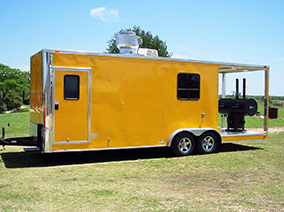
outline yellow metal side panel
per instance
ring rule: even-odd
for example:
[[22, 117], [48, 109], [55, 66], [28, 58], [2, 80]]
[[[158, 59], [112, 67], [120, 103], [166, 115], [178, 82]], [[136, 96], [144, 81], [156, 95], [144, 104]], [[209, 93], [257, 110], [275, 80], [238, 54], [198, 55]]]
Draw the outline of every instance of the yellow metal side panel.
[[165, 95], [166, 99], [165, 120], [167, 124], [167, 135], [169, 136], [174, 131], [178, 129], [183, 128], [199, 127], [200, 118], [200, 114], [199, 101], [182, 101], [177, 99], [177, 79], [178, 73], [199, 73], [198, 65], [194, 64], [190, 64], [181, 62], [177, 63], [168, 64], [166, 68], [167, 72], [166, 83], [166, 90]]
[[125, 145], [130, 146], [142, 146], [165, 145], [166, 141], [164, 138], [164, 94], [165, 80], [164, 71], [161, 67], [161, 62], [154, 60], [128, 59], [125, 63], [125, 95], [124, 99], [125, 103], [125, 113], [124, 117], [125, 137], [126, 142]]
[[201, 121], [200, 124], [201, 127], [211, 127], [219, 131], [218, 124], [218, 86], [219, 69], [218, 65], [207, 64], [203, 64], [200, 68], [201, 83], [200, 104]]
[[31, 60], [31, 97], [30, 116], [30, 121], [35, 123], [38, 124], [43, 124], [43, 114], [42, 95], [42, 53], [40, 53], [30, 58], [32, 59]]
[[[66, 149], [79, 149], [138, 146], [164, 145], [171, 133], [177, 129], [182, 128], [210, 127], [218, 129], [217, 117], [218, 109], [218, 68], [216, 65], [169, 61], [150, 60], [133, 58], [126, 58], [73, 54], [67, 54], [53, 53], [53, 66], [76, 67], [92, 67], [91, 80], [91, 143], [82, 145], [54, 145], [53, 148]], [[201, 97], [199, 101], [181, 101], [177, 99], [177, 74], [181, 72], [186, 73], [199, 73], [201, 77]], [[205, 118], [202, 120], [202, 113], [205, 113]]]
[[125, 147], [124, 143], [123, 118], [124, 111], [123, 92], [123, 67], [124, 59], [112, 57], [107, 57], [91, 55], [69, 54], [65, 54], [55, 53], [53, 56], [53, 66], [74, 67], [91, 67], [92, 71], [91, 72], [91, 144], [79, 144], [57, 145], [53, 145], [53, 148], [62, 149], [89, 149], [106, 148], [116, 146]]
[[94, 148], [123, 147], [125, 147], [124, 138], [124, 107], [125, 105], [123, 91], [124, 93], [124, 87], [123, 60], [117, 58], [103, 57], [96, 57], [91, 60], [95, 62], [92, 71], [92, 92], [91, 121], [92, 121], [91, 128], [92, 140], [91, 147]]
[[[99, 57], [94, 55], [78, 54], [71, 54], [57, 53], [53, 53], [53, 66], [72, 67], [90, 67], [95, 68], [97, 67], [96, 63], [96, 59]], [[100, 58], [104, 58], [106, 57], [102, 57]]]
[[[53, 56], [53, 66], [78, 67], [92, 67], [91, 88], [91, 143], [87, 148], [98, 148], [138, 146], [159, 145], [165, 145], [166, 139], [163, 135], [164, 131], [163, 116], [165, 77], [163, 68], [156, 63], [158, 61], [133, 58], [123, 58], [96, 56], [91, 55], [65, 54], [55, 53]], [[80, 145], [69, 145], [68, 148], [80, 148]], [[165, 139], [164, 143], [159, 142]]]
[[[194, 63], [178, 62], [167, 65], [166, 70], [166, 90], [165, 94], [166, 100], [165, 114], [166, 130], [166, 137], [171, 135], [170, 134], [174, 131], [181, 128], [191, 128], [210, 127], [219, 130], [218, 127], [218, 66], [213, 64], [202, 64]], [[178, 73], [195, 73], [200, 75], [200, 98], [198, 101], [190, 100], [191, 101], [177, 99], [177, 77]], [[204, 114], [205, 118], [202, 118], [202, 114]]]

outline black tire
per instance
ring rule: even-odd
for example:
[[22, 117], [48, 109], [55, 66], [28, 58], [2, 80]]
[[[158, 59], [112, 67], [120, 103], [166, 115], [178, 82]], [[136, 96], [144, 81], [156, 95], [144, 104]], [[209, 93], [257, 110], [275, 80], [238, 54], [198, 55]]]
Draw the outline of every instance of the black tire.
[[171, 146], [174, 153], [175, 154], [178, 156], [184, 156], [189, 155], [194, 151], [195, 145], [195, 140], [193, 136], [191, 134], [183, 132], [184, 133], [180, 133], [174, 137], [173, 141]]
[[211, 153], [215, 151], [218, 145], [218, 140], [216, 136], [213, 132], [204, 132], [199, 138], [197, 144], [197, 149], [200, 153], [204, 153], [207, 154]]

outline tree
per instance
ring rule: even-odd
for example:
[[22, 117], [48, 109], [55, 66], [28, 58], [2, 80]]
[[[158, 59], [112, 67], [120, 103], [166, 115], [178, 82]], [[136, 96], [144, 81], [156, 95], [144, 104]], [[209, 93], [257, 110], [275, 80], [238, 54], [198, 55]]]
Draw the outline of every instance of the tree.
[[141, 36], [140, 37], [143, 41], [142, 46], [141, 44], [140, 48], [144, 48], [155, 49], [158, 51], [158, 55], [164, 57], [169, 57], [173, 54], [167, 51], [167, 47], [166, 42], [161, 40], [157, 35], [155, 36], [154, 37], [150, 31], [146, 32], [145, 31], [141, 29], [141, 27], [134, 26], [132, 29], [127, 29], [123, 30], [123, 29], [116, 33], [114, 35], [108, 42], [107, 41], [108, 45], [107, 50], [106, 48], [107, 53], [119, 53], [119, 49], [116, 46], [116, 38], [115, 38], [120, 32], [125, 31], [131, 31], [135, 32], [137, 36]]
[[26, 71], [21, 71], [18, 69], [14, 69], [2, 64], [0, 64], [0, 87], [1, 97], [2, 99], [9, 98], [13, 100], [14, 99], [18, 99], [22, 102], [24, 102], [26, 98], [28, 98], [30, 91], [30, 73]]

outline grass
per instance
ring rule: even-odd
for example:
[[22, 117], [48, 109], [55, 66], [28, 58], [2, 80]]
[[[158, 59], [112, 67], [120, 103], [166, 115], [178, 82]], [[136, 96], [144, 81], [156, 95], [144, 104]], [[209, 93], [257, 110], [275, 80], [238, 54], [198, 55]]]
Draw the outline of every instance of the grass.
[[268, 142], [247, 143], [243, 145], [233, 144], [224, 144], [216, 154], [204, 155], [196, 154], [186, 157], [175, 157], [166, 149], [152, 149], [97, 152], [77, 154], [73, 153], [46, 155], [21, 153], [20, 147], [6, 147], [9, 149], [1, 152], [0, 183], [0, 191], [1, 211], [121, 211], [279, 211], [284, 210], [284, 149], [283, 133], [281, 134], [272, 134]]
[[24, 109], [22, 109], [15, 113], [1, 114], [0, 115], [0, 127], [7, 126], [8, 123], [10, 123], [10, 127], [6, 129], [6, 137], [12, 137], [25, 136], [29, 136], [29, 127], [30, 117], [29, 113], [30, 107], [26, 105], [25, 104]]
[[[0, 211], [284, 211], [284, 140], [284, 132], [271, 134], [268, 141], [237, 144], [225, 144], [220, 147], [217, 153], [208, 155], [203, 155], [195, 153], [191, 156], [185, 157], [174, 157], [168, 148], [111, 151], [59, 154], [28, 154], [23, 152], [21, 147], [6, 146], [6, 150], [0, 150]], [[28, 127], [29, 117], [27, 107], [25, 113], [19, 113], [0, 115], [1, 125], [6, 124], [8, 120], [13, 127], [18, 127], [23, 134], [28, 134]], [[7, 136], [18, 136], [17, 130], [12, 131], [12, 127], [7, 130]]]

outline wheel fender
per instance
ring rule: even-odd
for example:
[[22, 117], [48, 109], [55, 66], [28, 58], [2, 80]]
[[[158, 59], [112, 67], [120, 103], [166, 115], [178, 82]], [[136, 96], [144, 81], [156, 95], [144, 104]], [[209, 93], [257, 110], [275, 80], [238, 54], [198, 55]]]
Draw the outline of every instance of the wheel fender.
[[182, 129], [178, 129], [173, 132], [169, 137], [167, 141], [167, 146], [170, 147], [172, 143], [174, 137], [178, 134], [182, 132], [187, 132], [192, 134], [197, 137], [201, 136], [204, 132], [211, 131], [215, 132], [216, 135], [219, 139], [221, 144], [222, 140], [220, 133], [215, 129], [213, 128], [180, 128]]

